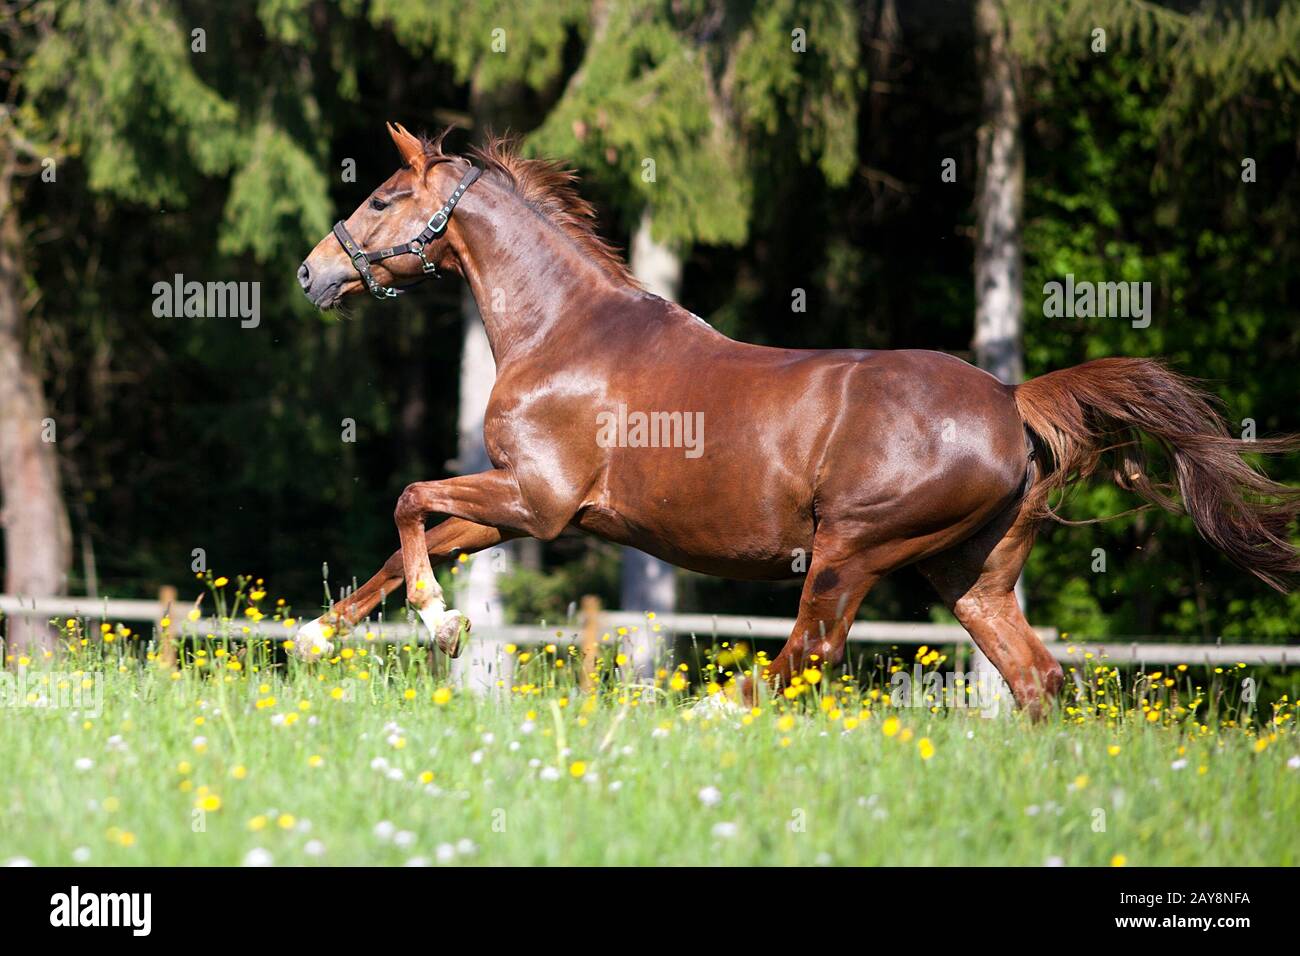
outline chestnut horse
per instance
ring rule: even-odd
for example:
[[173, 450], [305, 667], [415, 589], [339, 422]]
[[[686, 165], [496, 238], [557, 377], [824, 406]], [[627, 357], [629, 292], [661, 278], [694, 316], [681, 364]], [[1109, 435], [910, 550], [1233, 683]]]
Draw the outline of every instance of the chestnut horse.
[[[465, 278], [479, 307], [498, 371], [483, 425], [492, 471], [408, 485], [394, 510], [401, 547], [374, 577], [299, 632], [296, 649], [309, 658], [332, 652], [329, 629], [353, 626], [405, 579], [408, 599], [446, 653], [457, 655], [468, 622], [445, 606], [432, 566], [524, 535], [550, 541], [570, 526], [707, 574], [764, 581], [798, 577], [799, 555], [809, 554], [795, 628], [765, 676], [781, 686], [812, 657], [838, 663], [860, 602], [882, 575], [915, 564], [1011, 687], [1019, 707], [1037, 716], [1062, 686], [1062, 670], [1028, 625], [1012, 591], [1053, 492], [1109, 463], [1116, 481], [1154, 505], [1190, 514], [1202, 535], [1264, 581], [1284, 591], [1300, 564], [1286, 529], [1300, 511], [1300, 491], [1271, 481], [1242, 460], [1243, 452], [1284, 452], [1300, 447], [1298, 437], [1242, 442], [1230, 437], [1210, 397], [1154, 359], [1100, 359], [1012, 386], [949, 355], [930, 351], [802, 350], [760, 347], [731, 340], [682, 307], [641, 290], [615, 252], [594, 233], [592, 207], [577, 195], [574, 175], [549, 162], [523, 158], [499, 140], [465, 158], [390, 124], [403, 165], [311, 252], [297, 273], [304, 292], [322, 310], [367, 289], [382, 298], [440, 268]], [[1172, 485], [1153, 481], [1143, 450], [1157, 450], [1172, 468]], [[703, 424], [697, 449], [682, 448], [680, 422]], [[674, 427], [652, 444], [645, 422]], [[426, 530], [431, 515], [446, 519]]]

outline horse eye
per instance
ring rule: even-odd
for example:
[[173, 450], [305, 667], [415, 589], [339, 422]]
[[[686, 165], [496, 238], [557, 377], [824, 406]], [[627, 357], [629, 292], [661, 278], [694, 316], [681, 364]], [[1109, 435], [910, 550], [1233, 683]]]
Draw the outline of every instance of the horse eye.
[[382, 211], [387, 208], [389, 204], [386, 202], [377, 198], [370, 199], [370, 207], [376, 211]]

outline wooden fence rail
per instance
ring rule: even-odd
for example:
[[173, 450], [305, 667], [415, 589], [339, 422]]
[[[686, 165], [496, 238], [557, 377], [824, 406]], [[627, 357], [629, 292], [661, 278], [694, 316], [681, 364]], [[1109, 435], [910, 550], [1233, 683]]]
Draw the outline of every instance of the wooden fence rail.
[[[645, 614], [625, 611], [596, 612], [594, 603], [584, 602], [582, 615], [556, 626], [515, 625], [475, 628], [475, 637], [530, 646], [564, 639], [588, 649], [598, 633], [656, 625], [667, 634], [693, 635], [700, 639], [785, 639], [794, 628], [795, 619], [736, 615], [660, 614], [650, 621]], [[1111, 664], [1264, 664], [1287, 667], [1300, 663], [1300, 645], [1208, 644], [1169, 643], [1150, 638], [1060, 640], [1056, 628], [1039, 627], [1035, 630], [1057, 660], [1075, 662], [1106, 657]], [[252, 636], [285, 639], [294, 633], [278, 622], [237, 621], [233, 626], [207, 617], [191, 622], [180, 617], [186, 606], [177, 604], [174, 589], [157, 600], [70, 597], [26, 599], [0, 594], [0, 613], [7, 617], [80, 618], [90, 621], [159, 622], [166, 614], [175, 619], [170, 631], [173, 638], [180, 631], [193, 635], [225, 634], [234, 639]], [[857, 621], [849, 635], [850, 642], [886, 645], [953, 645], [963, 649], [972, 644], [966, 632], [957, 624]], [[428, 633], [410, 622], [377, 620], [357, 628], [357, 634], [371, 633], [377, 641], [428, 644]]]

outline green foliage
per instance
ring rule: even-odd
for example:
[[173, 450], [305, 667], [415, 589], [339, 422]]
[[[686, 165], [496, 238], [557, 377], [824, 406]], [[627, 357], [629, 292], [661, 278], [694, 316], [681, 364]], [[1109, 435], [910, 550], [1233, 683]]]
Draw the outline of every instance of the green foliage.
[[259, 124], [253, 135], [248, 159], [232, 177], [219, 250], [230, 255], [249, 250], [260, 263], [270, 261], [276, 256], [285, 237], [299, 237], [302, 243], [311, 242], [329, 230], [332, 210], [326, 178], [320, 167], [286, 132], [268, 120]]
[[[394, 165], [379, 123], [351, 106], [354, 124], [337, 147], [336, 100], [377, 45], [349, 46], [339, 35], [356, 33], [346, 11], [287, 0], [236, 9], [148, 0], [71, 0], [40, 7], [30, 68], [22, 74], [21, 126], [31, 139], [51, 143], [63, 156], [57, 185], [30, 184], [23, 215], [42, 231], [31, 262], [41, 293], [36, 322], [47, 359], [49, 397], [65, 435], [95, 434], [95, 442], [67, 442], [63, 462], [76, 533], [97, 558], [99, 586], [113, 593], [147, 593], [159, 583], [183, 583], [195, 548], [229, 567], [283, 568], [300, 594], [319, 595], [321, 561], [392, 550], [391, 500], [404, 481], [427, 476], [454, 448], [414, 444], [417, 430], [454, 435], [454, 364], [415, 397], [413, 361], [424, 362], [457, 326], [454, 293], [444, 293], [433, 320], [421, 314], [430, 302], [395, 307], [396, 324], [321, 322], [298, 290], [293, 269], [366, 185], [330, 187], [341, 155], [356, 158], [361, 177], [376, 181]], [[178, 321], [153, 317], [147, 290], [176, 271], [194, 279], [259, 281], [263, 323], [251, 331], [217, 318]], [[343, 418], [357, 422], [358, 443], [339, 442]], [[206, 52], [192, 52], [189, 30], [206, 29]], [[72, 588], [85, 587], [86, 567], [79, 562]], [[328, 58], [309, 54], [324, 39]], [[343, 567], [359, 574], [366, 558]]]
[[560, 79], [564, 48], [571, 34], [583, 30], [591, 5], [587, 0], [549, 0], [545, 3], [518, 3], [511, 0], [484, 0], [468, 4], [460, 0], [434, 0], [418, 3], [401, 0], [375, 0], [370, 9], [370, 20], [377, 26], [391, 28], [398, 41], [413, 51], [429, 51], [453, 67], [456, 79], [462, 83], [472, 80], [485, 92], [513, 83], [522, 83], [533, 89], [543, 89]]
[[[1231, 431], [1239, 432], [1246, 417], [1254, 419], [1260, 435], [1294, 428], [1294, 408], [1284, 397], [1300, 352], [1300, 341], [1287, 289], [1299, 248], [1291, 238], [1297, 207], [1280, 197], [1297, 195], [1300, 179], [1284, 157], [1292, 147], [1292, 135], [1260, 115], [1252, 119], [1241, 142], [1218, 149], [1185, 150], [1163, 137], [1168, 90], [1182, 68], [1167, 58], [1111, 56], [1082, 69], [1065, 61], [1040, 70], [1032, 88], [1038, 138], [1030, 140], [1025, 236], [1026, 364], [1031, 376], [1104, 355], [1163, 355], [1184, 371], [1204, 378], [1223, 399]], [[1099, 525], [1049, 528], [1027, 567], [1033, 616], [1080, 634], [1178, 633], [1196, 639], [1212, 635], [1247, 634], [1275, 638], [1300, 631], [1296, 600], [1275, 596], [1200, 541], [1189, 520], [1146, 513]], [[1155, 301], [1151, 327], [1137, 330], [1124, 318], [1044, 318], [1042, 286], [1069, 273], [1079, 280], [1150, 281]], [[1074, 498], [1064, 513], [1076, 520], [1120, 513], [1137, 503], [1112, 488], [1100, 486]], [[1295, 460], [1268, 461], [1271, 475], [1294, 483], [1300, 476]], [[1243, 183], [1239, 163], [1244, 155], [1259, 160], [1260, 182]], [[1108, 554], [1106, 573], [1091, 573], [1091, 549], [1100, 547]], [[1153, 178], [1150, 171], [1163, 162], [1179, 175]], [[1261, 79], [1251, 95], [1266, 96], [1271, 85]], [[1201, 120], [1211, 126], [1220, 116], [1206, 107]]]
[[25, 115], [41, 129], [49, 127], [85, 160], [89, 188], [140, 203], [184, 205], [197, 186], [197, 175], [216, 175], [230, 170], [242, 150], [235, 106], [206, 85], [191, 65], [190, 39], [162, 3], [151, 0], [69, 0], [48, 5], [57, 14], [29, 63], [23, 79], [31, 99]]
[[614, 203], [632, 218], [646, 205], [653, 206], [656, 239], [673, 242], [738, 243], [747, 235], [749, 185], [742, 153], [720, 111], [709, 76], [709, 62], [698, 47], [652, 4], [619, 4], [611, 11], [607, 28], [593, 39], [578, 75], [529, 143], [534, 152], [569, 157], [608, 186]]
[[315, 46], [315, 34], [312, 28], [310, 14], [312, 0], [258, 0], [257, 11], [258, 19], [264, 27], [268, 36], [278, 43], [310, 50]]
[[[1175, 144], [1178, 152], [1189, 149], [1216, 124], [1241, 134], [1251, 109], [1248, 103], [1261, 84], [1282, 95], [1300, 93], [1300, 6], [1289, 0], [1259, 4], [1219, 3], [1165, 5], [1137, 0], [1068, 0], [1047, 4], [1034, 0], [1010, 0], [1008, 6], [1013, 47], [1024, 64], [1076, 76], [1085, 63], [1099, 64], [1113, 58], [1157, 67], [1134, 78], [1153, 107], [1151, 133]], [[1093, 52], [1093, 32], [1105, 30], [1106, 52]], [[1170, 173], [1162, 163], [1152, 171], [1157, 180]]]
[[[857, 41], [859, 12], [854, 5], [841, 2], [799, 2], [795, 0], [772, 0], [754, 5], [751, 22], [736, 40], [734, 58], [734, 108], [741, 118], [742, 128], [763, 132], [772, 148], [789, 148], [783, 140], [792, 139], [804, 164], [817, 164], [828, 182], [842, 187], [857, 169], [858, 100], [866, 84]], [[806, 49], [795, 53], [793, 30], [803, 30]]]
[[[332, 204], [318, 158], [284, 127], [312, 105], [309, 97], [287, 117], [264, 108], [252, 121], [243, 117], [236, 101], [203, 81], [195, 67], [205, 57], [221, 58], [219, 43], [206, 52], [195, 52], [177, 14], [158, 0], [73, 0], [58, 5], [55, 21], [36, 49], [24, 78], [30, 98], [24, 113], [32, 129], [61, 140], [86, 163], [88, 189], [142, 204], [184, 207], [201, 187], [202, 177], [230, 175], [230, 190], [218, 249], [225, 254], [249, 252], [264, 263], [319, 237], [328, 228]], [[269, 32], [280, 37], [310, 38], [303, 29], [304, 4], [282, 0], [261, 4]]]
[[[748, 237], [757, 171], [771, 167], [770, 150], [793, 150], [806, 163], [817, 162], [830, 182], [843, 183], [855, 167], [857, 102], [862, 79], [857, 60], [856, 13], [852, 6], [826, 2], [800, 6], [786, 0], [755, 4], [719, 17], [715, 5], [703, 2], [673, 3], [665, 1], [613, 5], [607, 23], [593, 36], [581, 66], [529, 145], [537, 153], [567, 156], [606, 187], [615, 206], [632, 222], [647, 205], [653, 208], [655, 238], [675, 244], [740, 244]], [[792, 50], [792, 29], [807, 30], [807, 53]], [[700, 42], [704, 35], [717, 35], [713, 43]]]

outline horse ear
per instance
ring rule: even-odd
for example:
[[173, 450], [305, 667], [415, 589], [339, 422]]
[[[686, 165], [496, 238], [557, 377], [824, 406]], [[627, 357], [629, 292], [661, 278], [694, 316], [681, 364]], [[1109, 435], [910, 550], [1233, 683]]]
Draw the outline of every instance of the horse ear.
[[424, 152], [420, 140], [400, 125], [389, 122], [387, 126], [389, 134], [402, 157], [404, 163], [419, 173]]

